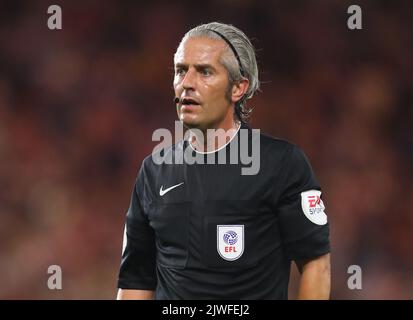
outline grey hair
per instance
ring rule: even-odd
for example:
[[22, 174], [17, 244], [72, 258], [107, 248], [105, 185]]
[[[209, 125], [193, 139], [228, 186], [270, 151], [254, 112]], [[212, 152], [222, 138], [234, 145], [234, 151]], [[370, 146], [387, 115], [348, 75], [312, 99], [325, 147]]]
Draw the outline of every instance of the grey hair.
[[[188, 31], [182, 39], [178, 47], [189, 38], [200, 37], [205, 37], [225, 41], [221, 36], [214, 32], [215, 31], [221, 34], [231, 43], [239, 57], [242, 66], [240, 66], [235, 54], [228, 44], [225, 52], [221, 57], [220, 63], [227, 69], [229, 80], [229, 89], [234, 84], [245, 78], [249, 80], [249, 87], [244, 95], [235, 105], [235, 114], [239, 120], [247, 121], [253, 109], [246, 106], [246, 100], [252, 98], [255, 92], [259, 90], [260, 84], [258, 76], [258, 68], [254, 48], [248, 37], [239, 29], [232, 25], [215, 22], [200, 25]], [[242, 68], [245, 77], [240, 73]]]

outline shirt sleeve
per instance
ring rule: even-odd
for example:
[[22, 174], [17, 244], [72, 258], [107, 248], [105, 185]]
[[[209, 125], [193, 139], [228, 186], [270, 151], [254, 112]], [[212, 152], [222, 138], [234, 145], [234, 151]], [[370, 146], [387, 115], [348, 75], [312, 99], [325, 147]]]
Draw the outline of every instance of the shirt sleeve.
[[324, 206], [321, 195], [321, 189], [307, 158], [301, 149], [292, 144], [285, 157], [280, 179], [281, 193], [277, 207], [277, 211], [282, 239], [286, 255], [290, 260], [298, 260], [311, 258], [323, 255], [330, 251], [329, 236], [329, 226]]
[[124, 233], [122, 257], [121, 262], [118, 280], [118, 288], [127, 289], [155, 290], [156, 286], [156, 262], [154, 232], [150, 226], [146, 215], [143, 209], [142, 203], [145, 179], [142, 166], [132, 192], [130, 205], [126, 215], [126, 220]]

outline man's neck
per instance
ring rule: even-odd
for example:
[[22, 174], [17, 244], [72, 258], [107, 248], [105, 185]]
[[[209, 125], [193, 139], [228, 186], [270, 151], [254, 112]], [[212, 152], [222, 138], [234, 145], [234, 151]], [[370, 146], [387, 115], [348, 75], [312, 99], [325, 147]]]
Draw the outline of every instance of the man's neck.
[[191, 130], [189, 141], [193, 149], [199, 152], [214, 152], [220, 149], [229, 143], [234, 137], [237, 133], [241, 125], [240, 121], [234, 119], [230, 125], [225, 126], [225, 128], [221, 127], [217, 129], [211, 128], [203, 131], [199, 130]]

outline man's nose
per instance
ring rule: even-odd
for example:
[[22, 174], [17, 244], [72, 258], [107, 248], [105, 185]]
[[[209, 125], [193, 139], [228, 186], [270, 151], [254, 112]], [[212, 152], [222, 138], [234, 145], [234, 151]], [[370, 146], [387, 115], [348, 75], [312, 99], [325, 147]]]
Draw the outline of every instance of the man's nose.
[[188, 70], [182, 82], [182, 85], [183, 89], [187, 90], [190, 89], [195, 89], [196, 79], [196, 73], [192, 70]]

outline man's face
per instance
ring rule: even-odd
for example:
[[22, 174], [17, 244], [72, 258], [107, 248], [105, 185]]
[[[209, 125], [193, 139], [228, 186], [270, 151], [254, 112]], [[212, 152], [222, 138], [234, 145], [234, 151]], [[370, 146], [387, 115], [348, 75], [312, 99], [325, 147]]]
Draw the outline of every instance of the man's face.
[[177, 104], [177, 111], [179, 119], [189, 128], [197, 128], [203, 130], [210, 128], [224, 128], [233, 124], [233, 108], [232, 104], [227, 97], [229, 82], [227, 70], [219, 61], [222, 53], [226, 46], [224, 42], [219, 40], [202, 37], [197, 37], [188, 39], [179, 46], [175, 58], [175, 65], [174, 88], [176, 97], [183, 99], [182, 102]]

